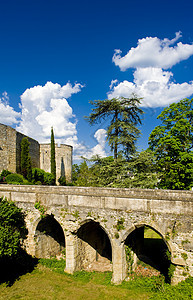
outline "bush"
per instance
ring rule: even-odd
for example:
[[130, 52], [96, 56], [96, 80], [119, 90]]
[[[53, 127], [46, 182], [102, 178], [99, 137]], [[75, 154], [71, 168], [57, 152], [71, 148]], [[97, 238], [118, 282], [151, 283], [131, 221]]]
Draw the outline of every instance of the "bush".
[[44, 184], [47, 185], [55, 185], [55, 176], [53, 174], [46, 172], [44, 174]]
[[14, 173], [12, 174], [7, 175], [5, 179], [8, 184], [22, 184], [23, 182], [23, 176], [19, 174]]
[[5, 179], [7, 175], [11, 174], [11, 172], [7, 170], [4, 169], [1, 173], [0, 176], [0, 183], [6, 183], [6, 180]]
[[[0, 197], [0, 258], [5, 257], [9, 257], [17, 255], [18, 252], [21, 247], [21, 241], [27, 237], [27, 230], [25, 224], [24, 218], [24, 214], [20, 208], [16, 207], [16, 206], [13, 201], [8, 201], [6, 198]], [[10, 176], [12, 175], [7, 175]]]
[[59, 180], [58, 178], [58, 182], [59, 182], [61, 186], [66, 186], [66, 177], [64, 176], [60, 176]]
[[41, 169], [37, 168], [33, 168], [32, 171], [32, 182], [35, 183], [39, 181], [39, 182], [43, 183], [44, 181], [44, 175], [45, 171]]
[[46, 172], [43, 170], [38, 168], [34, 168], [33, 170], [32, 168], [32, 182], [35, 184], [51, 185], [55, 185], [55, 180], [53, 174]]
[[4, 169], [1, 173], [2, 178], [3, 177], [6, 177], [7, 175], [12, 174], [10, 171]]

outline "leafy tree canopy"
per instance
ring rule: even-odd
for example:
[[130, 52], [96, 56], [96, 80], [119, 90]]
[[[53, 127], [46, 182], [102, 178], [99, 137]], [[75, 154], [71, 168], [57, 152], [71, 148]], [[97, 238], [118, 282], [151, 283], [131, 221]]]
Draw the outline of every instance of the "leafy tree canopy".
[[135, 155], [128, 161], [119, 153], [117, 159], [114, 159], [112, 156], [103, 158], [96, 156], [89, 160], [85, 160], [79, 165], [74, 165], [72, 175], [74, 185], [83, 186], [89, 186], [112, 187], [135, 188], [155, 188], [158, 180], [158, 175], [155, 171], [156, 166], [155, 163], [155, 159], [153, 154], [150, 150], [139, 153], [135, 153]]
[[8, 200], [4, 198], [0, 197], [0, 258], [5, 257], [7, 257], [16, 256], [20, 248], [21, 248], [22, 240], [26, 239], [27, 235], [27, 230], [25, 225], [24, 216], [24, 215], [21, 209], [15, 206], [14, 202]]
[[193, 154], [192, 150], [193, 144], [193, 99], [184, 99], [177, 103], [172, 103], [169, 107], [165, 108], [158, 118], [161, 122], [161, 125], [157, 126], [152, 132], [149, 138], [149, 147], [155, 154], [159, 170], [162, 172], [161, 180], [159, 186], [166, 189], [190, 189], [193, 185]]
[[107, 139], [111, 148], [114, 153], [114, 158], [117, 159], [118, 155], [118, 148], [121, 148], [123, 152], [127, 157], [135, 152], [135, 143], [138, 137], [139, 137], [140, 131], [137, 126], [141, 124], [141, 120], [140, 116], [143, 112], [139, 107], [140, 99], [135, 96], [129, 98], [120, 97], [111, 99], [90, 101], [90, 102], [94, 107], [91, 114], [87, 117], [85, 117], [91, 125], [102, 121], [103, 120], [109, 120], [110, 124], [107, 129]]

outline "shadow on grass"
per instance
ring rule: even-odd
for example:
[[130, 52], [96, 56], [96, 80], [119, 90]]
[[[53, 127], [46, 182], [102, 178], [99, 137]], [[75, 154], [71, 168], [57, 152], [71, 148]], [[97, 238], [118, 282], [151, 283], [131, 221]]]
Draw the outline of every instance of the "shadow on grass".
[[34, 258], [25, 252], [24, 250], [20, 249], [20, 250], [17, 256], [13, 257], [6, 257], [0, 258], [0, 284], [3, 283], [7, 283], [8, 286], [12, 286], [14, 283], [20, 276], [33, 271], [38, 262], [38, 259]]

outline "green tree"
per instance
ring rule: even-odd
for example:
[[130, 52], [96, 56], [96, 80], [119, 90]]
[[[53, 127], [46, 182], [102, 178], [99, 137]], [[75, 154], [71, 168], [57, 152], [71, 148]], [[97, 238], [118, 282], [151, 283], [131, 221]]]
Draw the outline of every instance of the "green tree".
[[157, 126], [152, 132], [149, 138], [149, 148], [154, 151], [158, 167], [161, 173], [161, 180], [158, 186], [165, 189], [190, 189], [193, 185], [193, 154], [192, 150], [193, 144], [193, 99], [184, 99], [179, 102], [171, 104], [170, 106], [164, 109], [158, 117], [161, 121], [161, 125]]
[[113, 156], [101, 158], [101, 157], [97, 155], [93, 157], [89, 160], [84, 160], [80, 166], [76, 165], [73, 166], [73, 184], [81, 186], [89, 186], [110, 187], [133, 188], [153, 188], [157, 186], [158, 179], [158, 175], [156, 172], [156, 168], [155, 159], [153, 154], [150, 150], [146, 150], [140, 153], [136, 153], [128, 162], [125, 157], [119, 153], [117, 159], [114, 159]]
[[8, 201], [6, 198], [0, 197], [0, 258], [7, 257], [16, 256], [21, 248], [23, 240], [26, 239], [27, 235], [27, 231], [24, 218], [25, 216], [21, 209], [17, 207], [16, 206], [13, 201]]
[[55, 182], [56, 182], [56, 167], [55, 152], [55, 144], [54, 135], [53, 126], [51, 129], [51, 174], [53, 174]]
[[90, 179], [90, 173], [89, 168], [87, 164], [86, 159], [83, 158], [83, 162], [78, 166], [77, 164], [74, 165], [72, 169], [72, 181], [75, 185], [80, 186], [91, 186]]
[[111, 148], [114, 153], [114, 158], [117, 159], [118, 155], [118, 148], [122, 148], [123, 152], [127, 157], [135, 152], [135, 143], [141, 131], [136, 127], [141, 124], [141, 120], [140, 116], [143, 112], [139, 107], [140, 99], [134, 96], [130, 98], [121, 97], [112, 99], [89, 101], [94, 107], [91, 114], [87, 117], [85, 117], [91, 125], [102, 121], [103, 120], [109, 120], [110, 124], [107, 129], [107, 139]]
[[136, 152], [135, 154], [128, 163], [129, 170], [128, 174], [131, 176], [126, 176], [125, 179], [122, 184], [122, 187], [141, 188], [156, 188], [159, 180], [159, 172], [158, 172], [154, 154], [150, 149], [140, 152]]
[[21, 142], [21, 174], [30, 181], [31, 181], [32, 177], [32, 173], [31, 158], [29, 152], [29, 146], [30, 144], [27, 137], [24, 137]]

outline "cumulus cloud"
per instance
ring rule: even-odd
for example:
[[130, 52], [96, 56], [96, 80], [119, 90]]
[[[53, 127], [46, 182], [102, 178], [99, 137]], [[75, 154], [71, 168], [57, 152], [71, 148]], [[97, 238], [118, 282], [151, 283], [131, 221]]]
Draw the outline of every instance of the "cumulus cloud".
[[182, 44], [180, 41], [177, 45], [172, 47], [171, 45], [175, 44], [177, 40], [181, 37], [181, 33], [177, 31], [175, 39], [170, 40], [166, 38], [162, 40], [156, 37], [147, 37], [139, 40], [136, 48], [132, 47], [125, 56], [121, 57], [122, 50], [116, 49], [113, 57], [113, 61], [116, 65], [120, 67], [121, 71], [125, 71], [129, 68], [144, 68], [151, 67], [167, 69], [170, 68], [180, 61], [188, 59], [193, 53], [193, 45], [187, 44]]
[[69, 137], [76, 136], [76, 120], [73, 114], [72, 109], [68, 103], [66, 99], [70, 97], [72, 94], [77, 93], [81, 90], [82, 86], [78, 83], [73, 86], [69, 83], [63, 86], [51, 82], [47, 82], [44, 86], [39, 85], [28, 89], [21, 95], [21, 108], [22, 114], [20, 123], [16, 129], [22, 132], [35, 138], [40, 142], [47, 142], [50, 137], [50, 129], [52, 125], [54, 128], [55, 136], [56, 140], [63, 140]]
[[73, 113], [72, 107], [68, 104], [67, 98], [71, 97], [72, 95], [81, 91], [82, 85], [77, 83], [73, 86], [69, 83], [63, 86], [56, 83], [48, 82], [43, 86], [39, 85], [28, 89], [21, 95], [21, 103], [20, 107], [22, 111], [20, 124], [15, 128], [19, 131], [37, 140], [41, 143], [50, 143], [50, 137], [51, 127], [53, 126], [54, 130], [55, 142], [59, 144], [67, 144], [73, 146], [74, 159], [79, 160], [82, 156], [90, 158], [93, 154], [98, 154], [105, 157], [104, 144], [105, 146], [105, 132], [101, 129], [94, 134], [98, 144], [94, 147], [90, 148], [78, 140], [77, 131], [77, 121], [76, 117]]
[[94, 155], [98, 155], [102, 157], [106, 157], [107, 156], [106, 153], [105, 148], [106, 138], [107, 134], [105, 129], [101, 129], [97, 130], [94, 136], [98, 143], [96, 146], [91, 149], [89, 156], [92, 157]]
[[108, 99], [119, 97], [121, 96], [126, 97], [130, 97], [133, 93], [142, 98], [141, 105], [144, 107], [164, 107], [183, 98], [191, 96], [193, 93], [193, 82], [189, 83], [185, 82], [181, 84], [177, 83], [171, 80], [173, 76], [172, 72], [164, 71], [160, 68], [138, 68], [134, 73], [134, 79], [132, 83], [126, 80], [122, 82], [117, 84], [108, 94]]
[[21, 113], [16, 112], [9, 104], [9, 98], [7, 92], [4, 92], [2, 95], [1, 99], [0, 97], [0, 122], [7, 125], [11, 125], [15, 124], [19, 122], [20, 114]]
[[173, 73], [162, 69], [168, 69], [177, 63], [190, 57], [193, 53], [193, 45], [178, 43], [177, 46], [171, 47], [171, 45], [175, 44], [181, 36], [181, 32], [177, 32], [174, 39], [170, 40], [166, 38], [162, 40], [157, 38], [147, 37], [138, 41], [138, 46], [135, 48], [131, 48], [127, 54], [123, 57], [120, 56], [121, 52], [120, 50], [116, 50], [113, 58], [114, 63], [119, 66], [122, 71], [124, 71], [129, 68], [135, 68], [133, 74], [134, 78], [132, 82], [125, 80], [119, 83], [117, 80], [112, 80], [108, 97], [109, 99], [122, 96], [125, 97], [130, 97], [133, 93], [142, 98], [141, 105], [144, 107], [164, 107], [183, 98], [191, 96], [193, 93], [193, 81], [185, 82], [181, 84], [177, 83], [173, 80]]
[[106, 142], [106, 135], [107, 137], [106, 130], [104, 129], [100, 129], [95, 132], [94, 137], [96, 139], [97, 145], [92, 148], [89, 147], [83, 143], [78, 143], [78, 140], [74, 145], [74, 159], [76, 160], [80, 160], [82, 156], [88, 159], [95, 155], [99, 155], [101, 157], [106, 157], [107, 155], [105, 148]]

